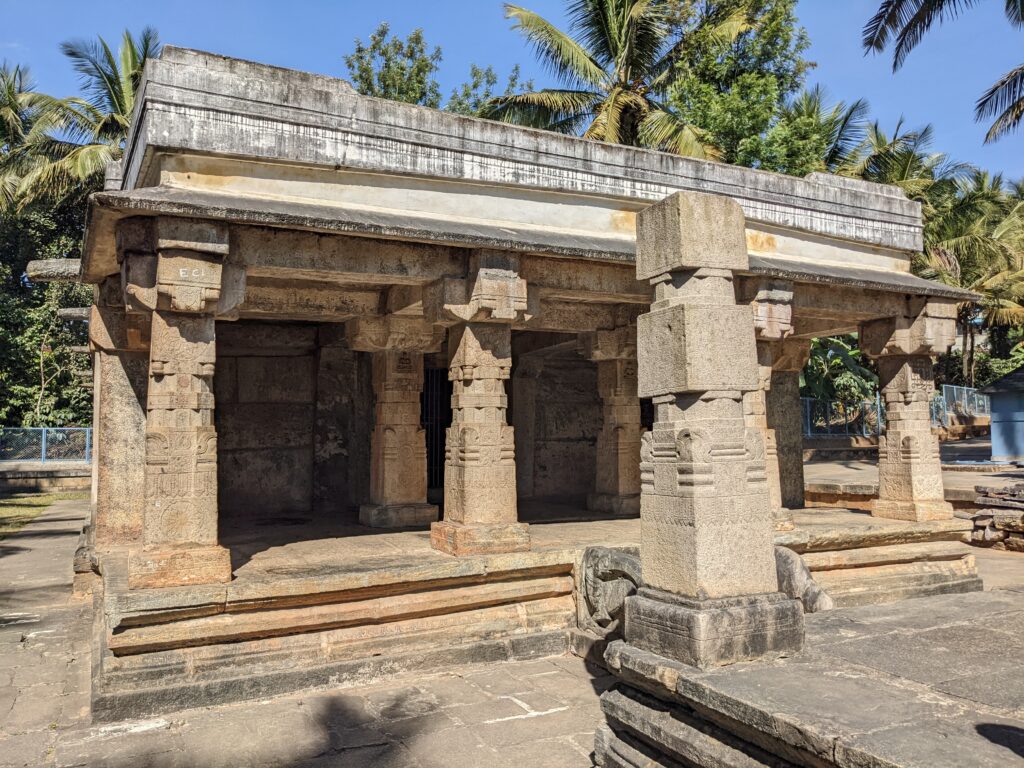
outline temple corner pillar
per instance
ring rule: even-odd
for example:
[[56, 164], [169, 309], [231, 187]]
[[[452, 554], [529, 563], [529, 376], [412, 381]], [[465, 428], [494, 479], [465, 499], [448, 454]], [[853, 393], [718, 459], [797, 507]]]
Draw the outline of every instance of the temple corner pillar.
[[373, 354], [374, 424], [371, 442], [370, 501], [360, 506], [359, 520], [362, 525], [378, 528], [425, 527], [438, 520], [438, 507], [427, 502], [427, 468], [426, 435], [421, 422], [421, 399], [424, 377], [424, 353], [435, 351], [443, 339], [443, 329], [436, 328], [419, 317], [385, 316], [350, 319], [346, 326], [349, 348]]
[[471, 255], [467, 279], [445, 278], [424, 290], [424, 309], [435, 322], [448, 327], [449, 377], [453, 384], [451, 425], [447, 431], [444, 491], [444, 519], [431, 525], [431, 544], [434, 549], [457, 556], [522, 551], [530, 549], [529, 525], [518, 523], [514, 428], [508, 424], [506, 382], [511, 373], [511, 324], [535, 314], [536, 300], [519, 274], [519, 256], [509, 252], [482, 250]]
[[245, 270], [230, 258], [226, 226], [199, 220], [158, 217], [122, 221], [116, 234], [126, 310], [147, 317], [150, 333], [145, 425], [144, 496], [142, 519], [142, 546], [129, 550], [128, 585], [131, 589], [229, 582], [232, 571], [229, 551], [218, 543], [217, 438], [214, 417], [213, 377], [216, 365], [215, 318], [233, 319], [245, 292]]
[[637, 385], [636, 324], [588, 332], [580, 335], [579, 348], [584, 357], [597, 365], [598, 391], [602, 404], [602, 427], [597, 439], [596, 456], [595, 491], [587, 496], [587, 508], [595, 512], [618, 515], [637, 515], [640, 510], [640, 475], [639, 466], [642, 425]]
[[638, 216], [637, 277], [655, 285], [655, 297], [649, 312], [638, 319], [639, 396], [653, 398], [656, 423], [643, 437], [641, 472], [641, 588], [625, 602], [625, 644], [702, 669], [748, 660], [776, 657], [800, 650], [804, 636], [802, 605], [778, 591], [763, 435], [744, 418], [744, 395], [759, 388], [755, 334], [749, 307], [737, 303], [733, 274], [748, 269], [744, 216], [738, 204], [729, 198], [697, 193], [678, 193], [642, 211]]
[[886, 428], [879, 441], [879, 496], [872, 506], [872, 514], [877, 517], [913, 521], [944, 520], [954, 517], [952, 505], [945, 500], [938, 436], [931, 432], [931, 401], [934, 395], [933, 358], [949, 348], [955, 339], [956, 305], [953, 300], [908, 298], [905, 310], [901, 315], [862, 323], [860, 331], [860, 348], [877, 363], [885, 411]]

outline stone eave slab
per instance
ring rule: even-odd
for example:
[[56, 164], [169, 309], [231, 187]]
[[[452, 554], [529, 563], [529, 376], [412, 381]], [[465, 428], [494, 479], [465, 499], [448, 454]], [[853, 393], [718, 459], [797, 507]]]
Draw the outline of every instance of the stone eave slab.
[[[319, 205], [164, 187], [154, 187], [125, 192], [98, 192], [90, 200], [82, 265], [82, 281], [93, 284], [118, 271], [112, 223], [122, 217], [165, 215], [218, 220], [234, 224], [422, 242], [461, 247], [484, 247], [562, 257], [632, 264], [636, 255], [633, 237], [584, 236], [541, 228], [498, 226], [480, 222], [454, 221], [377, 209]], [[902, 272], [754, 254], [750, 255], [750, 274], [810, 283], [962, 300], [974, 300], [976, 295]]]
[[638, 201], [657, 201], [678, 190], [693, 190], [730, 196], [740, 203], [749, 221], [907, 252], [919, 251], [922, 243], [920, 207], [895, 188], [819, 174], [803, 179], [522, 128], [354, 94], [351, 86], [341, 80], [168, 46], [160, 59], [148, 61], [127, 146], [122, 188], [131, 189], [156, 183], [148, 177], [156, 158], [163, 153], [185, 153], [401, 175]]

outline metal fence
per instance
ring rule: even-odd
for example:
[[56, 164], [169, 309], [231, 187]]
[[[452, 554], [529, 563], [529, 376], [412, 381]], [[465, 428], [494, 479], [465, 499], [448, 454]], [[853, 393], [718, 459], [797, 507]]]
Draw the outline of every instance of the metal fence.
[[91, 458], [91, 448], [92, 428], [0, 428], [0, 461], [80, 461], [89, 462]]
[[[803, 435], [807, 437], [852, 436], [876, 437], [885, 429], [885, 407], [880, 397], [876, 395], [876, 399], [857, 402], [847, 402], [802, 398]], [[931, 418], [933, 426], [949, 427], [951, 415], [964, 416], [990, 415], [989, 398], [974, 389], [943, 384], [942, 391], [936, 394], [931, 403]]]
[[950, 385], [942, 385], [941, 396], [948, 412], [963, 416], [969, 416], [990, 415], [990, 401], [988, 396], [979, 393], [976, 389]]
[[877, 436], [884, 421], [884, 406], [879, 398], [874, 401], [846, 402], [808, 398], [802, 398], [803, 434], [809, 437], [847, 436]]

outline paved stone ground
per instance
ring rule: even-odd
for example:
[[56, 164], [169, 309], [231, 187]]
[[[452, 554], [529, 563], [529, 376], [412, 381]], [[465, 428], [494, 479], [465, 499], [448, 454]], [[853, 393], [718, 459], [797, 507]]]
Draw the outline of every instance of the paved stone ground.
[[[601, 721], [597, 695], [613, 682], [610, 677], [574, 658], [456, 668], [356, 689], [308, 692], [267, 700], [191, 711], [135, 722], [93, 726], [88, 723], [89, 604], [71, 597], [71, 560], [84, 514], [83, 502], [57, 502], [20, 533], [0, 542], [0, 755], [0, 766], [103, 766], [169, 768], [179, 766], [362, 766], [373, 768], [400, 766], [559, 766], [590, 766], [593, 730]], [[1003, 710], [1024, 707], [1024, 683], [1017, 672], [1019, 652], [1010, 666], [991, 641], [972, 654], [967, 640], [933, 663], [957, 667], [970, 666], [970, 673], [938, 675], [936, 685], [959, 681], [965, 699], [998, 696]], [[886, 609], [884, 618], [899, 635], [902, 616], [907, 616], [907, 630], [920, 631], [932, 619], [964, 625], [956, 603], [973, 599], [970, 595], [938, 598], [952, 603], [936, 612], [925, 599]], [[990, 587], [1024, 592], [1024, 556], [973, 549]], [[989, 627], [987, 641], [1000, 639], [1017, 648], [1013, 627]], [[978, 676], [987, 658], [997, 659], [990, 682]], [[893, 656], [894, 668], [883, 674], [898, 674], [904, 662]], [[1024, 608], [1013, 621], [1024, 620]], [[952, 695], [938, 688], [934, 695]]]

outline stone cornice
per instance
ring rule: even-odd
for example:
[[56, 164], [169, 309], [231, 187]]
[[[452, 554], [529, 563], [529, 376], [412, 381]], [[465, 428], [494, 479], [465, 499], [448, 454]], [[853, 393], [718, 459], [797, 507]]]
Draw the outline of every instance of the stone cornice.
[[736, 198], [750, 222], [908, 252], [921, 249], [920, 207], [893, 188], [815, 174], [803, 179], [535, 131], [357, 95], [345, 81], [167, 46], [161, 58], [148, 63], [127, 149], [122, 185], [125, 190], [147, 185], [150, 164], [158, 152], [185, 152], [436, 179], [632, 201], [657, 201], [678, 190], [697, 190]]

